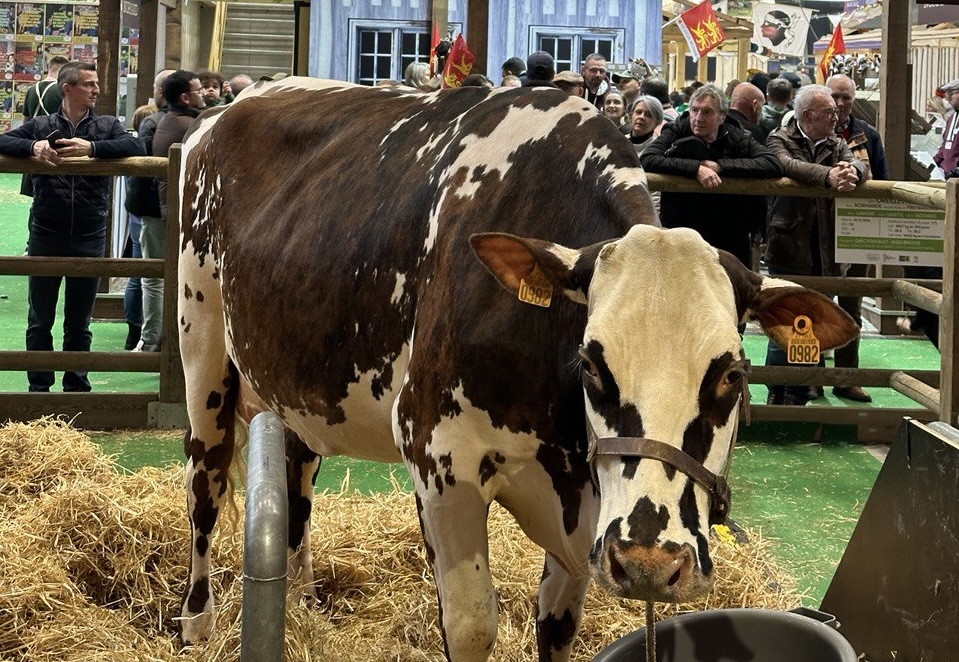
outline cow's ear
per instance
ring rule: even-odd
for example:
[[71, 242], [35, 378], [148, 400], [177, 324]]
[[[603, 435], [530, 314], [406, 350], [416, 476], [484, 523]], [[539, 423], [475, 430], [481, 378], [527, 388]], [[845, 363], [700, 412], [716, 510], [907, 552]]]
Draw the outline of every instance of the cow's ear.
[[758, 320], [765, 334], [784, 349], [793, 333], [793, 322], [802, 314], [811, 320], [814, 333], [823, 350], [843, 346], [859, 335], [859, 329], [854, 320], [830, 298], [786, 280], [764, 277], [748, 269], [735, 256], [719, 250], [721, 263], [728, 275], [733, 286], [740, 321], [752, 319]]
[[819, 341], [822, 350], [843, 346], [859, 335], [859, 328], [849, 314], [844, 311], [831, 299], [819, 293], [783, 280], [771, 278], [764, 278], [761, 291], [757, 292], [750, 307], [750, 316], [758, 320], [765, 333], [779, 346], [785, 348], [793, 332], [793, 324], [797, 317], [803, 315], [811, 320], [814, 334]]
[[559, 289], [572, 300], [585, 304], [589, 284], [597, 255], [605, 242], [580, 250], [541, 240], [520, 237], [504, 233], [481, 233], [471, 235], [470, 242], [474, 252], [494, 277], [508, 290], [516, 294], [519, 290], [521, 280], [528, 277], [537, 269], [554, 287]]

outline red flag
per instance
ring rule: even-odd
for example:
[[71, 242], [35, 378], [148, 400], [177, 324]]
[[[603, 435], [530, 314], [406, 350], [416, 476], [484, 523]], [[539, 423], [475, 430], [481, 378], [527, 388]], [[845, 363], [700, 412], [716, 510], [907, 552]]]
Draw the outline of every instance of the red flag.
[[433, 22], [429, 62], [430, 66], [429, 75], [431, 79], [436, 75], [436, 68], [437, 62], [436, 49], [440, 41], [438, 26], [436, 22]]
[[725, 39], [725, 34], [717, 16], [714, 12], [709, 0], [705, 0], [700, 4], [695, 6], [680, 14], [678, 26], [685, 38], [694, 62], [714, 48], [720, 45]]
[[462, 34], [459, 34], [450, 49], [443, 72], [443, 88], [451, 88], [460, 87], [462, 80], [470, 73], [475, 58], [469, 50], [465, 40]]
[[820, 62], [819, 67], [824, 83], [828, 76], [828, 69], [833, 57], [838, 54], [844, 54], [846, 51], [841, 27], [841, 23], [838, 23], [835, 29], [829, 44]]

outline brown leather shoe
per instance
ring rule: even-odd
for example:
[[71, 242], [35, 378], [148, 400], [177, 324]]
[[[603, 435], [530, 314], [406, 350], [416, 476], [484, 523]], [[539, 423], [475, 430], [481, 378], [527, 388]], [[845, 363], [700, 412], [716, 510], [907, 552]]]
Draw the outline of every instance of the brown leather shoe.
[[871, 397], [861, 386], [837, 386], [832, 389], [832, 393], [838, 397], [848, 399], [859, 402], [866, 403], [873, 402]]

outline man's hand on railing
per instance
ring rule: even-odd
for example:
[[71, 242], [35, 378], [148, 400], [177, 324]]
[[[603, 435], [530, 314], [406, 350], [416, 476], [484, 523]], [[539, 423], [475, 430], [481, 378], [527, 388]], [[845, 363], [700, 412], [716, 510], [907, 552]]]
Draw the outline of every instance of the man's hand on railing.
[[55, 166], [59, 164], [62, 159], [60, 155], [49, 143], [47, 140], [38, 140], [34, 142], [32, 149], [34, 158], [48, 165]]

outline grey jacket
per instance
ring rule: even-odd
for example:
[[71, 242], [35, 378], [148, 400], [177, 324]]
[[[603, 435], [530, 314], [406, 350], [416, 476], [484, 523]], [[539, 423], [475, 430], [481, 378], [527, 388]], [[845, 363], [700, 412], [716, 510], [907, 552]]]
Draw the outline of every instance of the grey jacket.
[[[784, 274], [822, 275], [829, 276], [841, 275], [841, 267], [835, 261], [835, 226], [834, 201], [830, 198], [812, 198], [788, 196], [777, 196], [770, 199], [767, 234], [766, 265]], [[841, 161], [850, 162], [859, 173], [860, 183], [865, 179], [866, 165], [856, 158], [844, 139], [838, 135], [829, 136], [817, 145], [814, 152], [793, 118], [787, 125], [771, 133], [766, 144], [782, 163], [786, 176], [809, 186], [828, 187], [827, 177], [831, 168]], [[821, 273], [814, 267], [817, 262], [821, 265]]]

